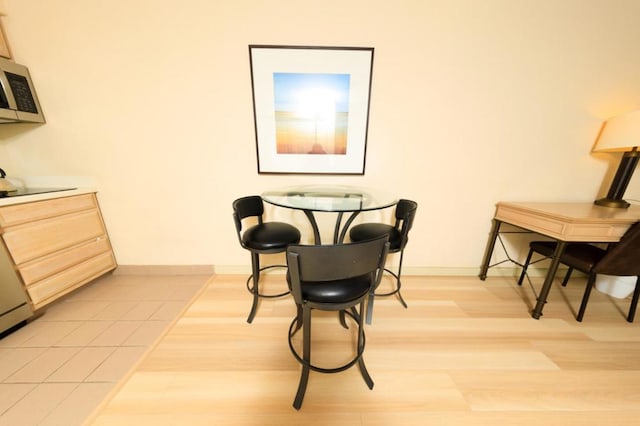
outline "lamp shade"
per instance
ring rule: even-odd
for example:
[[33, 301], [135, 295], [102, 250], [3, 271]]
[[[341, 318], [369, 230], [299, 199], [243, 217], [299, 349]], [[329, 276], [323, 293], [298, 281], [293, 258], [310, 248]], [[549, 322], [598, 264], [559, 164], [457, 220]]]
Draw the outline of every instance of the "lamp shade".
[[623, 114], [614, 117], [606, 121], [592, 152], [624, 152], [629, 151], [636, 147], [640, 147], [640, 110]]

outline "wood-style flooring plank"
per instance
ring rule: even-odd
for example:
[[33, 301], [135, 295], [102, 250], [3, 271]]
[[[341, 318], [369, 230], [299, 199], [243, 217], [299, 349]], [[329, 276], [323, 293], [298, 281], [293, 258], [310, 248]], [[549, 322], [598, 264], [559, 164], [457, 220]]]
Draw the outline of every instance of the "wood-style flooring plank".
[[[219, 425], [443, 425], [569, 425], [636, 424], [640, 410], [640, 325], [624, 321], [629, 300], [619, 300], [595, 291], [582, 324], [573, 317], [582, 296], [584, 279], [574, 277], [566, 288], [555, 283], [540, 321], [531, 318], [529, 312], [536, 300], [529, 286], [517, 286], [514, 277], [492, 277], [483, 282], [475, 277], [404, 277], [402, 293], [410, 308], [404, 309], [395, 297], [376, 298], [373, 323], [366, 327], [367, 345], [364, 358], [375, 385], [370, 391], [355, 367], [338, 374], [311, 373], [302, 410], [296, 411], [292, 406], [301, 368], [288, 349], [287, 332], [296, 310], [290, 297], [262, 300], [253, 324], [245, 323], [251, 302], [242, 276], [218, 276], [135, 368], [117, 390], [94, 414], [88, 424]], [[352, 355], [353, 326], [346, 330], [339, 325], [335, 313], [314, 312], [312, 355], [315, 362], [324, 365], [343, 361]], [[285, 286], [283, 274], [268, 274], [264, 289], [276, 292]], [[300, 348], [300, 335], [295, 336], [294, 345]], [[533, 279], [534, 289], [542, 281]]]

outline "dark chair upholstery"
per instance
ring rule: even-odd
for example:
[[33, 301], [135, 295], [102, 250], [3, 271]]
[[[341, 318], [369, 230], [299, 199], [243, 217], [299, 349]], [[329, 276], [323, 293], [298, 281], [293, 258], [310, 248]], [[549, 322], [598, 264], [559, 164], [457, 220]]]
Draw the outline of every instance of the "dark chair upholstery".
[[[628, 230], [620, 241], [608, 250], [603, 249], [587, 243], [568, 243], [559, 262], [569, 267], [561, 285], [566, 286], [571, 274], [574, 269], [587, 274], [588, 278], [585, 290], [579, 311], [576, 317], [577, 321], [582, 321], [592, 288], [595, 283], [597, 274], [601, 274], [617, 276], [636, 276], [637, 279], [630, 307], [627, 317], [627, 322], [633, 322], [640, 292], [640, 223], [636, 223]], [[530, 249], [517, 284], [521, 285], [534, 252], [538, 253], [546, 257], [552, 257], [557, 243], [549, 241], [534, 241], [530, 243]]]
[[[357, 243], [334, 245], [290, 245], [287, 250], [288, 277], [293, 297], [299, 312], [292, 322], [289, 331], [289, 346], [294, 356], [302, 365], [301, 377], [293, 406], [298, 410], [301, 406], [305, 393], [310, 370], [326, 373], [336, 373], [348, 369], [357, 362], [361, 373], [369, 388], [373, 388], [373, 382], [367, 371], [362, 357], [365, 346], [363, 315], [367, 297], [374, 292], [381, 278], [389, 245], [385, 236], [373, 240]], [[322, 368], [311, 364], [311, 319], [313, 309], [328, 311], [342, 311], [357, 322], [358, 330], [354, 358], [344, 365], [334, 368]], [[291, 337], [302, 327], [303, 352], [302, 356], [295, 350]]]
[[385, 271], [393, 275], [396, 280], [395, 288], [391, 292], [383, 293], [376, 293], [376, 296], [388, 296], [397, 294], [400, 301], [406, 309], [407, 305], [400, 292], [401, 286], [401, 278], [404, 250], [408, 242], [409, 232], [411, 230], [417, 209], [417, 203], [413, 201], [405, 199], [401, 199], [397, 204], [395, 210], [395, 221], [394, 225], [382, 223], [364, 223], [354, 226], [350, 231], [350, 241], [357, 242], [368, 240], [383, 235], [388, 235], [390, 244], [389, 253], [395, 253], [400, 252], [400, 256], [397, 274], [386, 267]]
[[[277, 294], [268, 295], [259, 293], [259, 280], [261, 271], [272, 267], [286, 267], [286, 265], [272, 265], [261, 268], [259, 255], [285, 252], [288, 245], [299, 243], [301, 235], [298, 229], [290, 224], [279, 222], [263, 222], [264, 206], [260, 196], [247, 196], [236, 200], [232, 203], [233, 211], [233, 216], [240, 245], [251, 252], [252, 273], [247, 280], [247, 288], [253, 296], [252, 307], [247, 322], [251, 323], [256, 315], [259, 297], [278, 297], [286, 295], [289, 291]], [[248, 223], [250, 219], [254, 219], [252, 226]]]

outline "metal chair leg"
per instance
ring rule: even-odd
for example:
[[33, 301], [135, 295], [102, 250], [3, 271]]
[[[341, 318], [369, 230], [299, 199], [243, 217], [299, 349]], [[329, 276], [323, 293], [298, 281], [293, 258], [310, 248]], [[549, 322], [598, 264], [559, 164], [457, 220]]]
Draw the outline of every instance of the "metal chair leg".
[[348, 329], [348, 325], [346, 322], [345, 312], [342, 310], [340, 310], [339, 313], [339, 321], [343, 328]]
[[361, 374], [367, 385], [370, 390], [374, 387], [374, 383], [366, 368], [363, 357], [364, 345], [364, 317], [363, 313], [364, 307], [364, 300], [360, 305], [360, 313], [358, 316], [358, 331], [357, 350], [360, 355], [358, 360], [358, 364]]
[[[397, 293], [400, 303], [405, 307], [403, 308], [408, 308], [408, 306], [404, 299], [403, 298], [399, 290]], [[398, 284], [400, 287], [400, 282]]]
[[298, 389], [294, 400], [293, 407], [298, 410], [301, 406], [304, 398], [308, 381], [310, 369], [309, 366], [311, 362], [311, 338], [310, 334], [311, 330], [311, 309], [307, 308], [303, 308], [303, 360], [305, 361], [302, 366], [302, 370]]
[[251, 323], [256, 315], [260, 298], [278, 298], [290, 294], [289, 289], [283, 292], [268, 294], [264, 294], [260, 293], [259, 283], [262, 272], [274, 268], [286, 268], [288, 265], [269, 265], [264, 267], [260, 267], [259, 253], [255, 252], [251, 252], [251, 260], [252, 274], [248, 276], [246, 283], [247, 289], [252, 296], [252, 306], [246, 322]]
[[383, 270], [393, 276], [396, 280], [396, 286], [394, 290], [390, 292], [386, 293], [373, 293], [369, 295], [366, 310], [366, 323], [371, 325], [372, 321], [372, 316], [373, 308], [375, 297], [379, 297], [390, 296], [396, 294], [400, 302], [404, 308], [408, 308], [407, 304], [403, 298], [400, 291], [401, 289], [401, 281], [400, 277], [401, 269], [401, 265], [400, 263], [398, 274], [386, 268]]
[[638, 302], [638, 301], [640, 297], [640, 275], [637, 279], [632, 299], [627, 319], [628, 322], [633, 322]]
[[[403, 298], [400, 292], [401, 288], [401, 275], [404, 251], [403, 250], [400, 252], [400, 256], [398, 268], [398, 274], [389, 269], [385, 267], [384, 271], [388, 273], [394, 277], [396, 281], [395, 287], [392, 291], [384, 293], [376, 293], [373, 295], [381, 297], [386, 296], [397, 295], [401, 304], [406, 308], [409, 308], [406, 302]], [[367, 323], [370, 324], [371, 320], [372, 300], [370, 299], [369, 307], [367, 309]]]
[[562, 282], [562, 286], [565, 288], [571, 276], [573, 269], [572, 267], [569, 267], [565, 276]]
[[366, 311], [366, 323], [371, 325], [372, 321], [372, 315], [374, 302], [375, 298], [375, 293], [371, 292], [368, 297]]
[[347, 363], [341, 366], [333, 368], [325, 368], [314, 366], [311, 362], [311, 308], [303, 307], [301, 317], [303, 333], [302, 342], [302, 356], [299, 355], [294, 346], [292, 339], [299, 321], [299, 317], [294, 318], [289, 326], [288, 343], [292, 353], [302, 366], [301, 374], [297, 391], [293, 404], [294, 408], [298, 409], [302, 406], [308, 382], [309, 376], [311, 370], [325, 373], [337, 373], [346, 370], [357, 363], [362, 376], [369, 389], [373, 389], [374, 383], [367, 369], [363, 359], [364, 348], [366, 343], [366, 337], [364, 331], [364, 316], [362, 313], [365, 308], [365, 300], [360, 303], [359, 311], [355, 306], [342, 311], [356, 322], [358, 327], [356, 345], [356, 353], [353, 359]]
[[258, 285], [259, 281], [260, 273], [260, 269], [259, 254], [251, 252], [252, 262], [252, 278], [253, 284], [250, 290], [253, 296], [252, 307], [249, 314], [247, 320], [248, 324], [252, 322], [256, 314], [258, 305], [259, 297]]
[[531, 249], [530, 249], [524, 264], [522, 268], [522, 271], [517, 283], [517, 284], [521, 286], [523, 282], [525, 276], [529, 265], [533, 254], [533, 250]]
[[406, 308], [408, 308], [407, 304], [404, 300], [402, 296], [400, 291], [401, 289], [401, 274], [403, 262], [403, 258], [404, 250], [402, 250], [401, 253], [399, 262], [398, 273], [396, 277], [396, 288], [397, 286], [396, 292], [399, 299], [402, 305]]
[[303, 322], [303, 309], [301, 305], [296, 305], [297, 311], [295, 320], [296, 324], [291, 334], [292, 337], [296, 332], [302, 328]]
[[581, 322], [583, 318], [592, 288], [595, 282], [596, 276], [594, 272], [589, 275], [585, 290], [581, 304], [577, 317], [576, 316], [577, 321]]

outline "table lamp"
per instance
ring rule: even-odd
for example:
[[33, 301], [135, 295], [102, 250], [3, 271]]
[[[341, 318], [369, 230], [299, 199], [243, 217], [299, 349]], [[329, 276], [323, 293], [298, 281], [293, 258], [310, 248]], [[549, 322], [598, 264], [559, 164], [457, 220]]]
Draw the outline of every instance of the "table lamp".
[[640, 110], [619, 115], [607, 120], [602, 129], [592, 152], [624, 152], [617, 170], [606, 197], [599, 199], [594, 202], [596, 205], [616, 208], [627, 208], [631, 205], [623, 199], [624, 194], [629, 183], [632, 177], [640, 156], [638, 149], [640, 145]]

